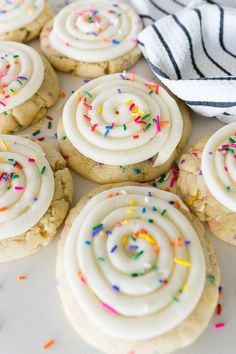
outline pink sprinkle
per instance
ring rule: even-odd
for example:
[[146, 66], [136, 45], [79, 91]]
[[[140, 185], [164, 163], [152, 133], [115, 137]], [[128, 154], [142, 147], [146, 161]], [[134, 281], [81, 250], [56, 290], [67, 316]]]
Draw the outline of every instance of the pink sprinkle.
[[28, 162], [33, 163], [35, 162], [35, 159], [31, 158], [30, 159], [29, 157]]
[[16, 185], [15, 190], [20, 191], [24, 190], [24, 187], [17, 186]]
[[136, 117], [134, 121], [136, 122], [141, 119], [141, 116], [140, 115]]
[[80, 280], [82, 284], [86, 284], [86, 281], [84, 277], [80, 272], [79, 275], [78, 275]]
[[119, 315], [119, 313], [114, 309], [108, 305], [104, 303], [101, 303], [101, 307], [102, 306], [104, 310], [113, 315]]
[[216, 329], [219, 329], [225, 327], [225, 323], [223, 322], [219, 323], [218, 323], [214, 325], [215, 330]]
[[172, 188], [174, 185], [176, 178], [173, 176], [170, 182], [170, 187]]
[[135, 103], [132, 103], [129, 108], [130, 111], [132, 111], [135, 106]]
[[226, 165], [224, 168], [224, 169], [227, 173], [228, 171], [228, 169]]
[[6, 105], [4, 102], [0, 101], [0, 104], [5, 107]]
[[161, 132], [160, 119], [160, 118], [157, 114], [156, 119], [156, 124], [157, 132]]

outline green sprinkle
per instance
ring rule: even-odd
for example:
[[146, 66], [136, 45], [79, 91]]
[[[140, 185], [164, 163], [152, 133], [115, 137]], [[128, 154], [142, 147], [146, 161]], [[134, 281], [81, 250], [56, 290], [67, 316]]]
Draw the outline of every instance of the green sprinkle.
[[171, 298], [173, 302], [178, 303], [179, 301], [179, 300], [176, 296], [172, 296], [172, 298]]
[[230, 136], [229, 140], [231, 143], [235, 143], [236, 141], [236, 140], [231, 137]]
[[152, 95], [153, 91], [154, 90], [152, 90], [148, 92], [148, 95]]
[[142, 120], [144, 120], [150, 117], [150, 114], [148, 114], [144, 115], [141, 119]]
[[93, 97], [92, 94], [87, 91], [84, 91], [85, 95], [91, 98]]
[[230, 148], [229, 151], [231, 154], [234, 154], [234, 149]]
[[211, 283], [215, 283], [216, 278], [215, 277], [214, 275], [210, 274], [206, 276], [208, 277], [207, 278]]
[[126, 132], [127, 126], [126, 128], [126, 124], [123, 124], [123, 128]]
[[227, 186], [226, 189], [227, 192], [230, 192], [231, 189], [230, 186]]
[[136, 242], [137, 241], [135, 237], [134, 236], [130, 236], [130, 237], [132, 240], [132, 241]]
[[105, 259], [102, 257], [98, 257], [98, 260], [101, 262], [105, 262]]
[[138, 277], [140, 275], [137, 273], [131, 273], [131, 277]]
[[149, 224], [150, 223], [154, 223], [154, 220], [152, 219], [148, 219]]
[[46, 169], [46, 166], [44, 166], [41, 170], [40, 172], [42, 176], [43, 175]]
[[145, 252], [142, 250], [136, 254], [133, 258], [135, 259], [133, 260], [136, 260]]
[[51, 129], [52, 127], [52, 122], [50, 122], [52, 121], [48, 122], [48, 129]]
[[62, 139], [62, 140], [66, 140], [67, 138], [67, 136], [63, 136]]
[[99, 224], [95, 226], [91, 229], [94, 230], [95, 230], [99, 228], [103, 227], [103, 224]]
[[167, 211], [165, 208], [161, 213], [161, 216], [164, 216]]
[[19, 175], [13, 175], [13, 179], [18, 179], [19, 177]]
[[149, 123], [148, 123], [146, 127], [146, 130], [148, 130], [151, 126], [153, 124]]
[[13, 55], [13, 58], [18, 58], [20, 56], [18, 55]]

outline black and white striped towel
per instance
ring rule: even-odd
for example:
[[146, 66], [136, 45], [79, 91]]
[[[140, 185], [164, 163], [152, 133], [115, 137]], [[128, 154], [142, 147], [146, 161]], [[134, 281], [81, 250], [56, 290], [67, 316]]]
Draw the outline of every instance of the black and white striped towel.
[[132, 0], [134, 6], [143, 18], [147, 26], [138, 37], [140, 46], [152, 69], [159, 79], [177, 96], [184, 100], [188, 106], [198, 113], [210, 117], [214, 116], [227, 123], [236, 120], [236, 0], [197, 0], [193, 1], [185, 0]]

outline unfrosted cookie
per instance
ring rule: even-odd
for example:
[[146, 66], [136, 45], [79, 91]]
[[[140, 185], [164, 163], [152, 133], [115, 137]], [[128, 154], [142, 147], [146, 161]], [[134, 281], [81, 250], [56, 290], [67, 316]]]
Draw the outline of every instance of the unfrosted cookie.
[[55, 148], [45, 143], [37, 143], [19, 136], [0, 135], [0, 262], [5, 262], [30, 255], [38, 251], [49, 243], [55, 235], [59, 227], [62, 223], [68, 212], [72, 196], [72, 180], [70, 172], [66, 167], [66, 162]]
[[206, 221], [211, 231], [219, 238], [224, 241], [236, 246], [236, 123], [232, 123], [224, 127], [211, 136], [204, 137], [195, 143], [191, 148], [188, 154], [184, 154], [181, 159], [179, 164], [180, 172], [178, 182], [178, 186], [183, 198], [190, 208], [193, 213], [198, 216], [200, 220]]
[[0, 76], [1, 80], [0, 85], [0, 133], [6, 134], [18, 131], [36, 122], [45, 116], [49, 107], [56, 103], [59, 95], [59, 79], [48, 61], [32, 48], [23, 44], [15, 42], [0, 42]]
[[34, 38], [38, 37], [43, 27], [53, 16], [52, 12], [48, 5], [46, 0], [13, 0], [9, 1], [5, 0], [6, 1], [1, 1], [0, 8], [0, 41], [7, 41], [28, 42]]
[[192, 344], [206, 328], [214, 311], [218, 299], [219, 271], [213, 247], [204, 235], [204, 230], [200, 222], [189, 211], [177, 196], [151, 187], [131, 184], [120, 184], [101, 187], [86, 195], [71, 212], [67, 218], [62, 237], [59, 243], [57, 265], [58, 286], [65, 313], [80, 336], [92, 345], [105, 353], [121, 354], [128, 353], [143, 354], [168, 353]]
[[133, 9], [127, 4], [117, 1], [114, 3], [108, 0], [99, 0], [91, 1], [79, 0], [62, 9], [56, 17], [45, 26], [41, 34], [41, 46], [42, 50], [56, 70], [67, 72], [71, 72], [75, 75], [94, 78], [111, 73], [119, 72], [127, 69], [136, 63], [141, 56], [141, 52], [137, 45], [137, 36], [143, 27], [140, 19]]
[[75, 92], [66, 103], [63, 114], [63, 123], [59, 123], [58, 134], [61, 150], [67, 161], [69, 166], [77, 172], [87, 178], [99, 183], [134, 181], [141, 182], [153, 180], [168, 170], [184, 146], [191, 130], [191, 126], [188, 111], [185, 105], [178, 101], [179, 105], [165, 90], [157, 84], [147, 82], [146, 80], [134, 74], [111, 74], [91, 81]]

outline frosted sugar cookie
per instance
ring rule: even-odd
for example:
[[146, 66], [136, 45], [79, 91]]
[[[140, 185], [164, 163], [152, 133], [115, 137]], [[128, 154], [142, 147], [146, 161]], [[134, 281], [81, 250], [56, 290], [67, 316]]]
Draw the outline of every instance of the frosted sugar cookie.
[[59, 81], [56, 74], [48, 61], [32, 48], [23, 44], [15, 42], [0, 42], [0, 129], [0, 133], [9, 133], [18, 131], [39, 120], [47, 113], [48, 108], [52, 106], [57, 101], [59, 94]]
[[196, 217], [192, 216], [186, 207], [177, 196], [148, 186], [120, 184], [100, 187], [83, 198], [69, 215], [59, 244], [57, 264], [57, 275], [60, 295], [67, 316], [82, 338], [103, 352], [118, 354], [128, 353], [143, 354], [168, 353], [191, 344], [197, 339], [207, 326], [216, 306], [218, 297], [219, 271], [213, 247], [204, 235], [204, 229]]
[[66, 216], [68, 212], [72, 196], [72, 179], [69, 171], [66, 167], [66, 162], [58, 152], [51, 146], [45, 143], [36, 143], [28, 139], [19, 136], [7, 135], [0, 135], [0, 262], [7, 261], [27, 256], [39, 250], [50, 242]]
[[225, 126], [210, 137], [208, 136], [201, 139], [192, 146], [188, 154], [183, 155], [179, 164], [180, 172], [178, 181], [178, 185], [184, 199], [189, 206], [193, 213], [197, 215], [202, 221], [206, 221], [211, 231], [220, 239], [236, 246], [236, 122]]
[[41, 31], [43, 27], [53, 16], [52, 12], [48, 5], [46, 0], [0, 0], [0, 40], [23, 42], [27, 42], [37, 37]]
[[112, 74], [91, 81], [75, 92], [66, 103], [63, 114], [63, 124], [59, 123], [58, 132], [62, 154], [66, 157], [69, 166], [83, 176], [99, 183], [131, 181], [143, 182], [152, 180], [168, 170], [184, 146], [190, 132], [190, 121], [186, 106], [182, 102], [177, 103], [165, 90], [157, 84], [149, 83], [143, 78], [131, 73], [132, 74]]
[[140, 19], [133, 9], [129, 5], [119, 1], [101, 0], [95, 0], [91, 1], [79, 0], [63, 8], [55, 18], [53, 22], [49, 22], [44, 28], [41, 34], [41, 46], [42, 50], [56, 70], [67, 72], [73, 72], [75, 75], [94, 78], [107, 74], [123, 71], [135, 64], [142, 55], [137, 45], [137, 36], [143, 27]]

